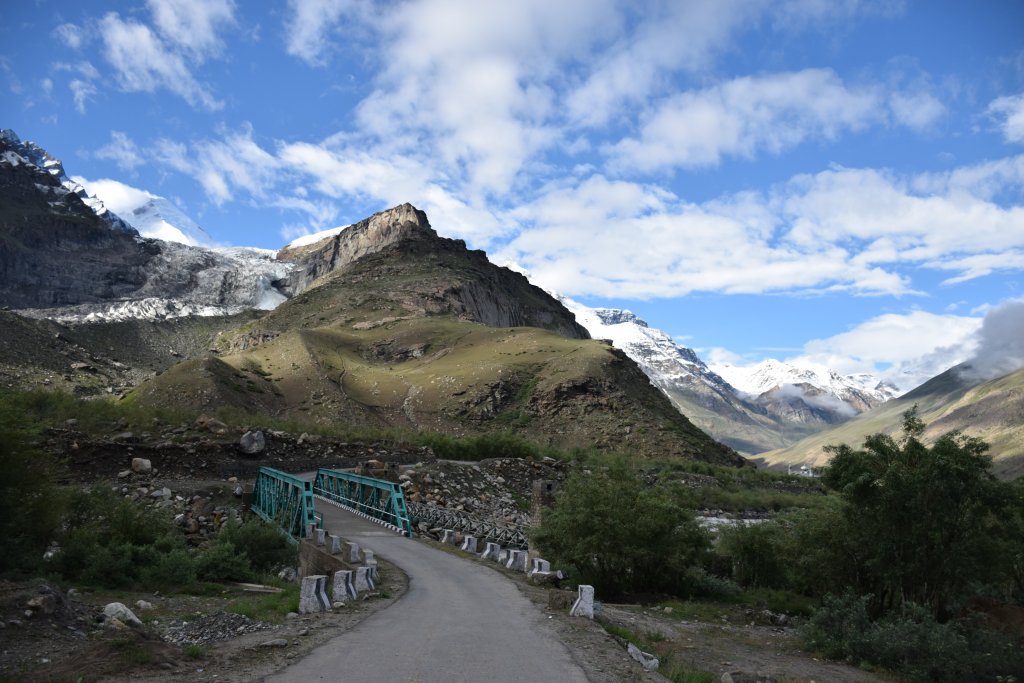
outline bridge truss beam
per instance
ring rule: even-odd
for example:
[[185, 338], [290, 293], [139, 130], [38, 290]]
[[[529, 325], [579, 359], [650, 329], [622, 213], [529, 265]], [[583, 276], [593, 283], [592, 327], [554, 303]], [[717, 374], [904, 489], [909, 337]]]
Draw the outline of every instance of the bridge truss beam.
[[308, 535], [310, 525], [322, 525], [322, 517], [315, 509], [311, 482], [269, 467], [261, 467], [258, 472], [253, 491], [251, 510], [268, 522], [280, 527], [293, 543]]
[[353, 473], [321, 468], [317, 473], [313, 487], [314, 493], [340, 505], [382, 521], [397, 528], [405, 535], [412, 536], [412, 528], [403, 491], [398, 484], [383, 480]]

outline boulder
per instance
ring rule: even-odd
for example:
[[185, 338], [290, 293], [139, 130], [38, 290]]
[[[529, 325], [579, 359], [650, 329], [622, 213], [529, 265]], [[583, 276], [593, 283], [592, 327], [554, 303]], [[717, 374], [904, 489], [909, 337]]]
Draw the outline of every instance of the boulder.
[[132, 459], [131, 464], [131, 471], [138, 473], [148, 473], [152, 471], [152, 465], [150, 460], [137, 457]]
[[126, 606], [122, 603], [118, 602], [114, 602], [106, 605], [103, 610], [103, 614], [109, 619], [115, 619], [130, 626], [141, 627], [142, 623], [134, 613]]
[[265, 438], [262, 431], [257, 430], [255, 431], [246, 431], [242, 436], [239, 443], [239, 447], [242, 452], [248, 455], [254, 455], [262, 452], [265, 448]]

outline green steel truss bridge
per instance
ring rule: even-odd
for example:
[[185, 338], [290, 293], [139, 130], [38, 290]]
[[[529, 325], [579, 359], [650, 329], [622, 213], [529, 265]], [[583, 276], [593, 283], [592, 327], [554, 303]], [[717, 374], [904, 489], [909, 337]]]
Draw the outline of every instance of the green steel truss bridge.
[[311, 527], [322, 525], [322, 516], [317, 513], [314, 506], [312, 484], [308, 481], [287, 473], [268, 467], [261, 467], [258, 472], [253, 491], [251, 510], [266, 521], [280, 527], [294, 543], [311, 535]]
[[480, 540], [495, 542], [507, 548], [525, 549], [529, 546], [526, 531], [523, 526], [446, 508], [406, 502], [402, 489], [395, 483], [349, 472], [320, 468], [312, 481], [268, 467], [261, 467], [257, 474], [251, 509], [263, 519], [280, 527], [295, 542], [312, 535], [312, 528], [322, 526], [322, 515], [315, 510], [314, 498], [337, 505], [407, 536], [413, 536], [413, 523], [422, 523], [475, 536]]
[[398, 484], [375, 478], [347, 472], [321, 468], [317, 472], [313, 485], [313, 494], [317, 497], [349, 510], [365, 518], [375, 521], [404, 535], [412, 537], [412, 524], [409, 516], [403, 491]]

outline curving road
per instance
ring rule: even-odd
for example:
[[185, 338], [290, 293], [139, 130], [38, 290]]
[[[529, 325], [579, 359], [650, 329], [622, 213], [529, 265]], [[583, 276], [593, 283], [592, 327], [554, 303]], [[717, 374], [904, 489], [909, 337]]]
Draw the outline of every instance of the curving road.
[[326, 528], [372, 550], [403, 569], [411, 579], [408, 592], [393, 607], [379, 612], [311, 652], [308, 656], [265, 680], [275, 682], [335, 681], [445, 683], [586, 683], [587, 679], [540, 613], [507, 578], [490, 569], [394, 534], [341, 509], [318, 501], [318, 508], [324, 515]]

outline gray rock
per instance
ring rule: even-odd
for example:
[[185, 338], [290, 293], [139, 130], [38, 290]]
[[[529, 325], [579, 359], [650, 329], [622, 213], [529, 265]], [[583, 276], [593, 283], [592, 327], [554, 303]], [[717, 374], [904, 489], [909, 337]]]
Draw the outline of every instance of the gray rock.
[[265, 448], [265, 438], [262, 431], [248, 431], [243, 434], [239, 442], [239, 447], [242, 452], [249, 455], [254, 455], [263, 452]]
[[278, 638], [279, 639], [274, 639], [261, 643], [259, 647], [267, 648], [280, 647], [287, 647], [288, 643], [288, 639]]
[[152, 471], [152, 465], [150, 460], [137, 457], [132, 459], [131, 464], [131, 471], [138, 473], [148, 473]]
[[652, 671], [657, 670], [659, 666], [659, 662], [658, 658], [649, 653], [641, 651], [637, 646], [632, 643], [628, 643], [627, 650], [628, 654], [635, 660], [640, 663], [643, 668], [647, 671]]
[[109, 619], [113, 619], [132, 626], [141, 627], [142, 623], [134, 613], [126, 606], [122, 603], [118, 602], [114, 602], [106, 605], [103, 610], [104, 615]]
[[137, 608], [141, 611], [150, 610], [154, 608], [151, 602], [139, 599], [135, 604]]

